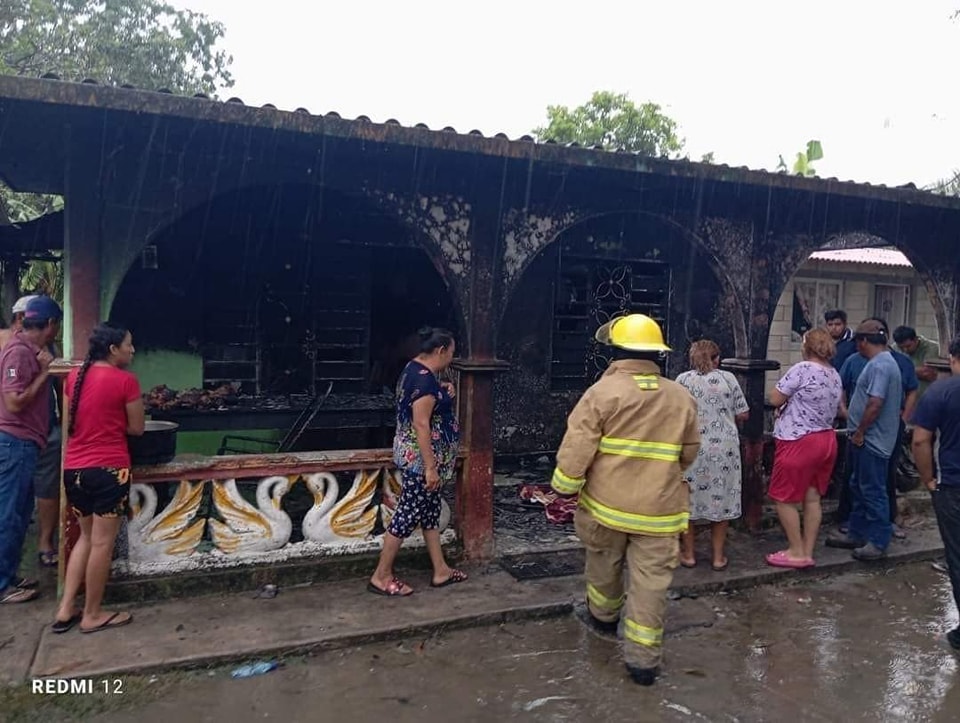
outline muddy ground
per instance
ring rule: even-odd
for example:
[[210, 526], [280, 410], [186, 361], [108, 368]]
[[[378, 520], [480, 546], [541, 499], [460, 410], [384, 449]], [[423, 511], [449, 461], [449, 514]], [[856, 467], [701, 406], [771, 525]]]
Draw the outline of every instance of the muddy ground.
[[593, 636], [571, 617], [443, 633], [427, 638], [375, 644], [287, 660], [280, 669], [259, 677], [234, 680], [228, 668], [122, 678], [122, 693], [39, 697], [23, 685], [3, 692], [0, 707], [5, 721], [59, 720], [164, 722], [223, 721], [416, 721], [444, 719], [462, 721], [850, 721], [960, 721], [960, 678], [957, 659], [937, 643], [937, 635], [957, 622], [947, 580], [923, 563], [879, 572], [856, 573], [792, 586], [763, 587], [740, 593], [685, 600], [666, 640], [664, 674], [655, 688], [641, 689], [626, 678], [616, 645]]

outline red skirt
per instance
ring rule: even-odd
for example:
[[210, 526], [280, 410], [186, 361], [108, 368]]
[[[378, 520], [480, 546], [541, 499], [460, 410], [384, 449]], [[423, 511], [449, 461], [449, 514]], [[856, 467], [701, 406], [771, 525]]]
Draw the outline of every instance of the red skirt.
[[808, 489], [812, 487], [816, 489], [821, 497], [826, 493], [835, 464], [837, 453], [836, 431], [832, 429], [808, 434], [796, 440], [776, 440], [774, 463], [768, 493], [769, 497], [777, 502], [788, 503], [801, 503], [805, 498]]

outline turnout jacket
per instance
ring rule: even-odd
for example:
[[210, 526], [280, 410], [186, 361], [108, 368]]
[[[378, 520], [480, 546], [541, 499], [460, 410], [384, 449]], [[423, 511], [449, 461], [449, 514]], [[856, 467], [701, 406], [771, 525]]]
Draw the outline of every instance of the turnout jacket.
[[585, 392], [569, 416], [566, 432], [557, 454], [557, 465], [551, 483], [554, 490], [563, 495], [579, 494], [579, 506], [606, 527], [633, 534], [672, 536], [686, 530], [689, 518], [689, 491], [682, 472], [695, 461], [700, 445], [697, 403], [685, 388], [660, 376], [656, 363], [643, 360], [620, 360], [612, 362], [601, 378]]

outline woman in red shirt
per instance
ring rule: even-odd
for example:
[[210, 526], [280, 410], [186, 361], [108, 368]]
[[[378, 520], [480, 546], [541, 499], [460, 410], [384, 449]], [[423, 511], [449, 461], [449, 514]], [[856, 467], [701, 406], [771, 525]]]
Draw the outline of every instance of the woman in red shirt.
[[[67, 498], [79, 522], [81, 535], [71, 554], [67, 568], [64, 591], [52, 630], [58, 633], [66, 632], [79, 622], [81, 632], [88, 633], [127, 624], [133, 619], [129, 613], [111, 612], [100, 608], [109, 575], [114, 544], [123, 517], [127, 515], [130, 478], [130, 459], [126, 435], [143, 435], [145, 423], [144, 407], [137, 378], [127, 370], [135, 354], [131, 334], [126, 330], [102, 324], [95, 328], [89, 340], [89, 350], [83, 365], [70, 373], [63, 388], [69, 404], [68, 424], [64, 465], [64, 484]], [[80, 586], [85, 582], [85, 603], [82, 613], [75, 610], [75, 602]]]

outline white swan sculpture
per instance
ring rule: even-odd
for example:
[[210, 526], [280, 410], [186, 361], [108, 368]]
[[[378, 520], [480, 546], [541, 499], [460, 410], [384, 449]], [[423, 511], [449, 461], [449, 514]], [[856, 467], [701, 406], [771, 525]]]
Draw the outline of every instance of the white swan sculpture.
[[134, 563], [157, 562], [167, 558], [185, 556], [193, 553], [202, 538], [206, 523], [205, 519], [194, 520], [202, 500], [204, 482], [194, 483], [185, 480], [180, 482], [174, 497], [160, 514], [155, 514], [158, 500], [155, 488], [148, 484], [132, 484], [130, 491], [130, 504], [134, 514], [128, 525], [129, 560]]
[[316, 473], [305, 476], [304, 481], [314, 497], [314, 505], [305, 515], [302, 525], [302, 532], [305, 540], [318, 543], [341, 543], [369, 538], [376, 522], [377, 508], [370, 505], [376, 492], [379, 470], [361, 471], [357, 473], [351, 486], [344, 498], [338, 502], [339, 486], [336, 477], [330, 473]]
[[[380, 506], [381, 518], [383, 529], [387, 529], [394, 515], [403, 483], [398, 478], [400, 473], [395, 470], [384, 469], [383, 473], [382, 496], [382, 502]], [[441, 497], [441, 509], [439, 521], [439, 532], [445, 530], [451, 521], [452, 513], [450, 508], [445, 500]], [[412, 536], [422, 536], [422, 530], [418, 527]]]
[[235, 479], [214, 482], [213, 501], [224, 522], [210, 518], [211, 534], [215, 545], [222, 552], [232, 554], [263, 552], [279, 549], [288, 543], [292, 531], [291, 518], [281, 509], [281, 501], [292, 485], [291, 479], [283, 476], [272, 476], [261, 480], [256, 490], [257, 508], [244, 500], [237, 488]]

